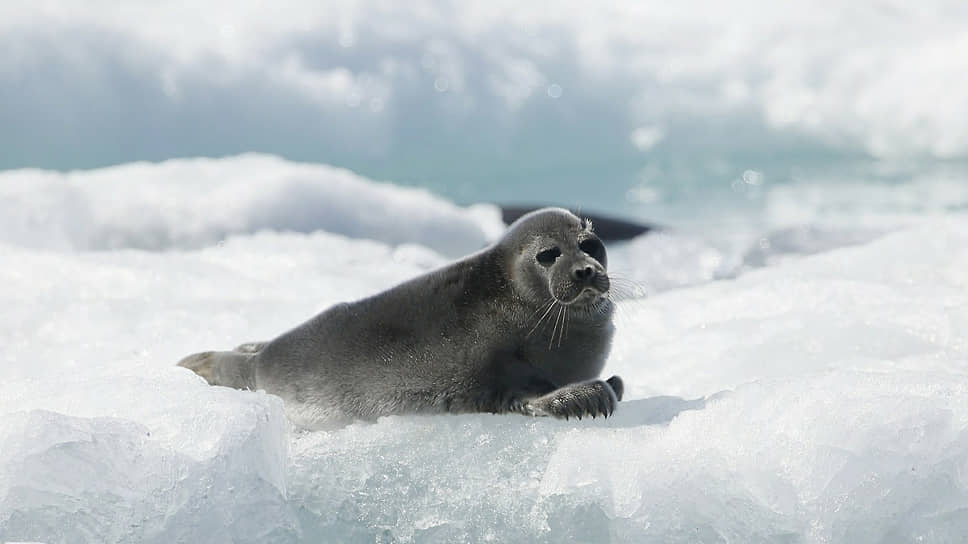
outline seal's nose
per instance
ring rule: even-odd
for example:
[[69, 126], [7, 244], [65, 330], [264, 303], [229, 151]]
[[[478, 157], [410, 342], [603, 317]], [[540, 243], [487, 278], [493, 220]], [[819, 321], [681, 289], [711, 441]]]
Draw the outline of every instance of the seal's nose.
[[572, 272], [572, 276], [575, 281], [585, 283], [589, 283], [596, 277], [596, 272], [592, 266], [588, 265], [575, 267]]

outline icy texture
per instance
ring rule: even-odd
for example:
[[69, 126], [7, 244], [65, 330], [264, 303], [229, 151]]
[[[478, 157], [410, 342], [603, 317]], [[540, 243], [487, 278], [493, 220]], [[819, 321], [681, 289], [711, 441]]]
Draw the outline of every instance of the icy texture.
[[[329, 432], [292, 433], [275, 396], [209, 387], [173, 362], [189, 352], [267, 339], [335, 302], [362, 297], [447, 261], [426, 246], [361, 240], [327, 233], [241, 232], [212, 247], [165, 251], [55, 251], [23, 230], [0, 250], [0, 541], [87, 542], [509, 541], [716, 542], [942, 542], [960, 539], [968, 529], [968, 220], [949, 204], [918, 212], [921, 199], [897, 198], [880, 219], [851, 227], [845, 216], [833, 228], [807, 223], [798, 229], [763, 216], [761, 234], [720, 229], [711, 237], [675, 232], [611, 249], [615, 262], [654, 280], [653, 297], [621, 302], [615, 346], [605, 373], [624, 376], [629, 399], [609, 421], [560, 422], [508, 416], [394, 417]], [[174, 217], [186, 211], [182, 184], [153, 184], [151, 167], [138, 165], [146, 186], [114, 193], [93, 181], [74, 188], [75, 198], [123, 202], [107, 211], [126, 209], [141, 191], [154, 194]], [[385, 213], [385, 209], [410, 209], [412, 192], [380, 188], [386, 204], [379, 214], [387, 233], [419, 218]], [[475, 226], [488, 212], [421, 200], [421, 213]], [[731, 280], [719, 281], [702, 248], [718, 248]], [[120, 215], [116, 222], [123, 232], [142, 232], [138, 216]], [[73, 206], [66, 202], [46, 207], [51, 216], [65, 215]], [[770, 240], [753, 262], [748, 245]], [[767, 200], [780, 208], [787, 197], [782, 190]], [[840, 203], [817, 196], [816, 210]]]
[[[196, 402], [188, 380], [181, 378], [176, 385], [159, 380], [140, 384], [142, 401], [152, 403], [155, 414], [146, 414], [134, 404], [115, 403], [123, 417], [75, 417], [38, 409], [6, 413], [0, 423], [0, 439], [3, 445], [0, 487], [0, 538], [52, 542], [258, 542], [295, 532], [299, 524], [285, 500], [285, 471], [288, 440], [281, 401], [263, 396], [249, 398], [213, 396], [205, 403]], [[119, 387], [140, 387], [116, 378], [107, 382], [101, 394], [116, 398]], [[75, 394], [96, 395], [94, 388], [81, 387]], [[172, 387], [166, 392], [145, 393], [162, 385]], [[275, 519], [269, 526], [264, 521], [266, 516]], [[76, 386], [68, 379], [61, 385]]]
[[961, 214], [968, 208], [968, 183], [950, 175], [921, 175], [904, 181], [890, 184], [864, 183], [848, 178], [815, 179], [791, 184], [763, 184], [755, 187], [755, 193], [742, 194], [750, 187], [743, 184], [738, 195], [746, 202], [697, 199], [686, 201], [682, 207], [664, 201], [648, 207], [646, 217], [668, 218], [675, 227], [631, 240], [610, 262], [610, 272], [621, 280], [617, 286], [620, 291], [655, 293], [669, 289], [737, 276], [751, 269], [782, 263], [804, 256], [868, 242], [905, 226], [922, 224], [926, 220]]
[[225, 159], [183, 159], [154, 164], [138, 163], [64, 174], [47, 171], [25, 170], [0, 172], [0, 240], [30, 247], [88, 249], [140, 248], [154, 250], [197, 247], [213, 244], [232, 234], [251, 233], [266, 229], [301, 232], [326, 231], [359, 238], [380, 240], [390, 244], [417, 243], [454, 256], [479, 249], [502, 230], [498, 210], [482, 206], [471, 214], [423, 190], [373, 182], [350, 172], [324, 165], [293, 163], [269, 155], [249, 154]]
[[883, 228], [845, 228], [810, 226], [789, 227], [757, 232], [731, 232], [727, 239], [691, 234], [687, 231], [671, 229], [638, 237], [620, 246], [621, 250], [610, 264], [611, 275], [615, 280], [615, 289], [622, 299], [643, 294], [652, 294], [674, 288], [704, 283], [712, 280], [735, 277], [751, 269], [780, 263], [803, 256], [867, 242], [877, 238], [887, 231]]

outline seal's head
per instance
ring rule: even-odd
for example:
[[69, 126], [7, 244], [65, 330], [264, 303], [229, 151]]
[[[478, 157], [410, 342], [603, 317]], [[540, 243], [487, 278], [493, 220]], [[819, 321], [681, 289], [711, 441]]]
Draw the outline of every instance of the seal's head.
[[606, 295], [610, 287], [605, 246], [595, 234], [589, 221], [580, 219], [566, 210], [559, 208], [545, 208], [525, 215], [513, 223], [500, 243], [510, 255], [512, 283], [520, 296], [535, 307], [556, 303], [579, 311], [574, 314], [605, 315], [611, 304]]

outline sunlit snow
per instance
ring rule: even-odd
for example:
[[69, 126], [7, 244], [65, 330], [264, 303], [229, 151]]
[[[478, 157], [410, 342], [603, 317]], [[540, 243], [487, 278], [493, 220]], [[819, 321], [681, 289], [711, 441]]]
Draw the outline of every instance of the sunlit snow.
[[322, 230], [359, 238], [379, 239], [392, 244], [415, 242], [451, 255], [459, 255], [468, 248], [480, 248], [500, 234], [503, 227], [497, 210], [475, 209], [475, 213], [461, 213], [458, 207], [424, 190], [370, 182], [346, 170], [316, 164], [294, 163], [263, 154], [249, 154], [227, 159], [177, 159], [158, 164], [134, 163], [94, 170], [63, 173], [25, 169], [3, 172], [0, 187], [0, 241], [12, 244], [55, 249], [105, 250], [121, 248], [160, 249], [200, 247], [213, 244], [228, 236], [267, 229], [300, 232]]
[[[628, 289], [617, 316], [618, 333], [606, 373], [624, 376], [628, 396], [612, 419], [574, 422], [487, 415], [388, 418], [324, 433], [290, 430], [279, 398], [209, 386], [174, 362], [187, 353], [269, 338], [333, 303], [367, 295], [448, 261], [440, 252], [471, 252], [493, 237], [493, 208], [463, 209], [436, 197], [373, 182], [325, 167], [304, 167], [263, 156], [137, 165], [64, 175], [36, 170], [0, 173], [4, 230], [0, 257], [0, 540], [58, 542], [478, 542], [864, 542], [953, 541], [968, 532], [968, 225], [952, 188], [945, 206], [923, 209], [914, 193], [879, 212], [857, 200], [869, 212], [851, 228], [853, 213], [816, 215], [799, 238], [769, 216], [789, 198], [810, 201], [807, 187], [771, 192], [760, 223], [704, 235], [674, 230], [611, 247], [616, 273], [642, 283], [645, 299]], [[842, 208], [848, 195], [813, 195], [813, 209]], [[249, 174], [252, 184], [229, 185], [224, 179]], [[138, 213], [140, 202], [159, 202], [151, 214]], [[438, 236], [443, 223], [453, 238]]]

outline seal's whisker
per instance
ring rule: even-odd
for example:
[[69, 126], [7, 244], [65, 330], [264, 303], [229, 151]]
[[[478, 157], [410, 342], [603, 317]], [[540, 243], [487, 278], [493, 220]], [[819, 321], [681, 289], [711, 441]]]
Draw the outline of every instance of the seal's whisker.
[[620, 327], [624, 327], [632, 322], [627, 309], [623, 304], [616, 303], [615, 299], [609, 296], [609, 300], [612, 301], [612, 306], [614, 310], [613, 316], [614, 315]]
[[[553, 307], [555, 306], [556, 300], [552, 297], [550, 302], [547, 306], [544, 313], [538, 320], [533, 327], [528, 333], [525, 337], [530, 337], [538, 328], [544, 320], [549, 314]], [[544, 308], [544, 306], [541, 307]]]
[[609, 290], [617, 296], [612, 300], [625, 300], [629, 299], [642, 298], [648, 295], [650, 291], [647, 286], [640, 282], [629, 278], [610, 274], [611, 286]]
[[621, 305], [617, 304], [613, 297], [609, 297], [609, 299], [612, 303], [613, 311], [613, 315], [622, 327], [625, 325], [624, 315], [624, 311], [621, 307]]
[[558, 331], [558, 347], [560, 347], [562, 339], [564, 323], [564, 315], [567, 310], [567, 306], [562, 306], [560, 310], [561, 317], [559, 326]]
[[554, 339], [559, 327], [559, 323], [562, 317], [562, 312], [565, 307], [560, 304], [558, 313], [554, 323], [554, 325], [549, 342], [548, 349], [551, 350], [554, 343]]
[[[557, 323], [556, 319], [554, 320], [549, 317], [548, 323], [552, 323], [552, 328], [551, 335], [553, 336], [555, 332], [557, 325]], [[550, 341], [549, 343], [549, 350], [550, 348]]]
[[559, 336], [558, 345], [560, 348], [565, 338], [568, 314], [568, 309], [569, 308], [565, 307], [563, 312], [562, 327]]
[[565, 307], [564, 309], [563, 328], [562, 334], [559, 338], [559, 342], [558, 345], [560, 349], [563, 340], [567, 338], [568, 324], [569, 308]]
[[531, 313], [528, 319], [534, 318], [536, 315], [546, 309], [549, 304], [553, 304], [555, 300], [554, 296], [550, 296], [546, 301], [541, 303], [536, 310]]
[[546, 328], [548, 321], [546, 321], [554, 307], [554, 302], [549, 303], [543, 314], [538, 319], [533, 327], [529, 332], [527, 336], [530, 336], [535, 333], [542, 331]]

